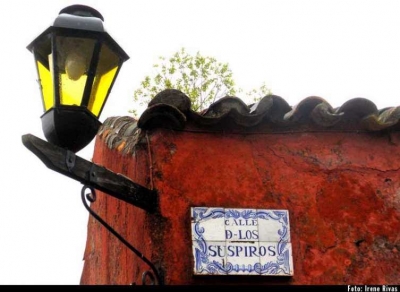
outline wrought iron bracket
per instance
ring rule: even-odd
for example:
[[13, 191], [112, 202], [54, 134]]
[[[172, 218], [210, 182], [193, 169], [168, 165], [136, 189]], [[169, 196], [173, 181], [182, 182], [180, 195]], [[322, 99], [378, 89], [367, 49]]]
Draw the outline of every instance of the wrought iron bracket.
[[76, 155], [72, 152], [66, 149], [59, 147], [30, 134], [22, 135], [22, 143], [32, 152], [49, 168], [59, 173], [81, 182], [82, 184], [87, 185], [142, 209], [150, 213], [156, 212], [158, 208], [158, 195], [155, 190], [151, 190], [134, 182], [125, 176], [112, 172], [106, 168], [86, 160]]
[[[160, 273], [153, 263], [134, 247], [123, 237], [114, 229], [107, 223], [94, 211], [90, 207], [86, 200], [92, 203], [96, 202], [96, 195], [95, 190], [92, 186], [84, 185], [81, 192], [81, 197], [83, 204], [90, 214], [121, 242], [128, 248], [137, 256], [150, 267], [151, 271], [147, 271], [143, 272], [142, 277], [142, 284], [145, 285], [147, 284], [147, 279], [150, 279], [150, 285], [163, 285], [163, 282]], [[86, 194], [85, 191], [89, 189], [90, 193]]]
[[[163, 283], [160, 273], [152, 262], [134, 247], [108, 224], [95, 212], [90, 207], [86, 200], [92, 203], [96, 201], [96, 196], [95, 189], [99, 190], [105, 193], [142, 209], [150, 213], [156, 212], [158, 208], [158, 195], [156, 191], [148, 189], [132, 181], [128, 178], [120, 174], [115, 173], [103, 167], [88, 161], [78, 156], [72, 151], [59, 147], [30, 134], [22, 135], [22, 143], [32, 152], [50, 169], [80, 182], [84, 185], [81, 192], [82, 201], [85, 207], [92, 216], [136, 255], [152, 269], [142, 273], [142, 284], [146, 285], [150, 280], [150, 284], [155, 284], [162, 285]], [[90, 189], [90, 193], [85, 195], [86, 189]]]

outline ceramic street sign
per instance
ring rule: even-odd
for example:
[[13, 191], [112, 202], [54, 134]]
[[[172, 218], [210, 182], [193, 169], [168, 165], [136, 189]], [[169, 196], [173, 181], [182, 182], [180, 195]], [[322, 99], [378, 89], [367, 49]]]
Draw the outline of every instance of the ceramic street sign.
[[207, 207], [193, 207], [191, 210], [192, 248], [194, 259], [194, 275], [251, 275], [274, 276], [293, 276], [292, 251], [290, 237], [289, 215], [287, 210], [249, 209], [215, 208]]

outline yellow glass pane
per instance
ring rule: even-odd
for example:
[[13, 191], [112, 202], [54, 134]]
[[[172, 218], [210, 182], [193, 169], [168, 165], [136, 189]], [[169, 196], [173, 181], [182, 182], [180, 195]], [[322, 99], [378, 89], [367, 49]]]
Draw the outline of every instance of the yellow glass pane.
[[71, 37], [57, 36], [56, 41], [58, 50], [57, 59], [57, 67], [59, 75], [60, 104], [65, 105], [72, 105], [81, 106], [83, 98], [84, 91], [88, 77], [88, 72], [96, 40], [76, 37]]
[[60, 74], [60, 103], [63, 105], [75, 105], [80, 106], [81, 104], [82, 99], [87, 77], [86, 75], [81, 76], [79, 79], [75, 80], [70, 79], [67, 75], [68, 74]]
[[108, 93], [109, 89], [110, 88], [116, 74], [118, 67], [115, 67], [115, 68], [111, 70], [102, 76], [101, 76], [99, 81], [98, 84], [96, 79], [94, 83], [100, 85], [98, 86], [97, 86], [95, 91], [93, 91], [94, 95], [94, 98], [91, 98], [89, 102], [88, 108], [94, 115], [98, 117]]
[[54, 93], [52, 76], [51, 75], [49, 69], [44, 66], [41, 62], [37, 61], [37, 67], [39, 78], [39, 82], [42, 95], [44, 110], [46, 111], [53, 107], [54, 105], [54, 98], [53, 93]]
[[88, 104], [88, 108], [95, 116], [99, 116], [109, 93], [110, 88], [115, 78], [118, 71], [120, 60], [117, 54], [108, 47], [107, 45], [103, 44], [100, 53], [99, 58], [99, 62], [97, 68], [92, 90]]

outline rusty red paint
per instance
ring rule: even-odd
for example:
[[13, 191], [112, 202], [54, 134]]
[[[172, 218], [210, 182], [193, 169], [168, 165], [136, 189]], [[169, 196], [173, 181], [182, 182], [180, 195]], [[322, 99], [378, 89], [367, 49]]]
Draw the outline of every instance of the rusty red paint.
[[[399, 132], [391, 133], [391, 140], [387, 136], [368, 133], [309, 133], [241, 135], [176, 132], [165, 130], [155, 130], [149, 137], [152, 169], [149, 164], [149, 151], [145, 142], [137, 147], [135, 154], [123, 155], [116, 150], [110, 150], [98, 136], [93, 160], [115, 172], [124, 174], [136, 182], [150, 188], [150, 176], [160, 196], [160, 214], [149, 215], [140, 209], [101, 194], [93, 208], [137, 248], [163, 270], [166, 284], [268, 284], [272, 283], [295, 284], [397, 284], [400, 273], [400, 156]], [[289, 209], [294, 268], [294, 276], [289, 278], [279, 278], [248, 276], [213, 277], [193, 276], [193, 261], [191, 248], [190, 209], [194, 206], [276, 209]], [[88, 225], [88, 236], [85, 254], [85, 262], [81, 284], [141, 284], [141, 275], [149, 268], [91, 218]]]

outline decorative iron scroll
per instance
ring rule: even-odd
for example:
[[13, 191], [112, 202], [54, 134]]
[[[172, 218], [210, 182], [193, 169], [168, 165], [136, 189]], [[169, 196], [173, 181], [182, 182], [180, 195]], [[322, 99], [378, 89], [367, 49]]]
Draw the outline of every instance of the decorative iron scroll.
[[[83, 204], [90, 214], [110, 232], [118, 239], [136, 255], [144, 262], [150, 267], [151, 271], [147, 271], [143, 272], [142, 279], [142, 284], [146, 286], [146, 279], [150, 277], [151, 284], [154, 285], [158, 284], [159, 285], [163, 285], [163, 283], [159, 272], [153, 263], [134, 247], [108, 224], [94, 211], [90, 207], [86, 200], [92, 203], [96, 202], [96, 193], [94, 188], [88, 185], [84, 185], [81, 191], [81, 196]], [[85, 195], [85, 191], [88, 189], [91, 192]]]

